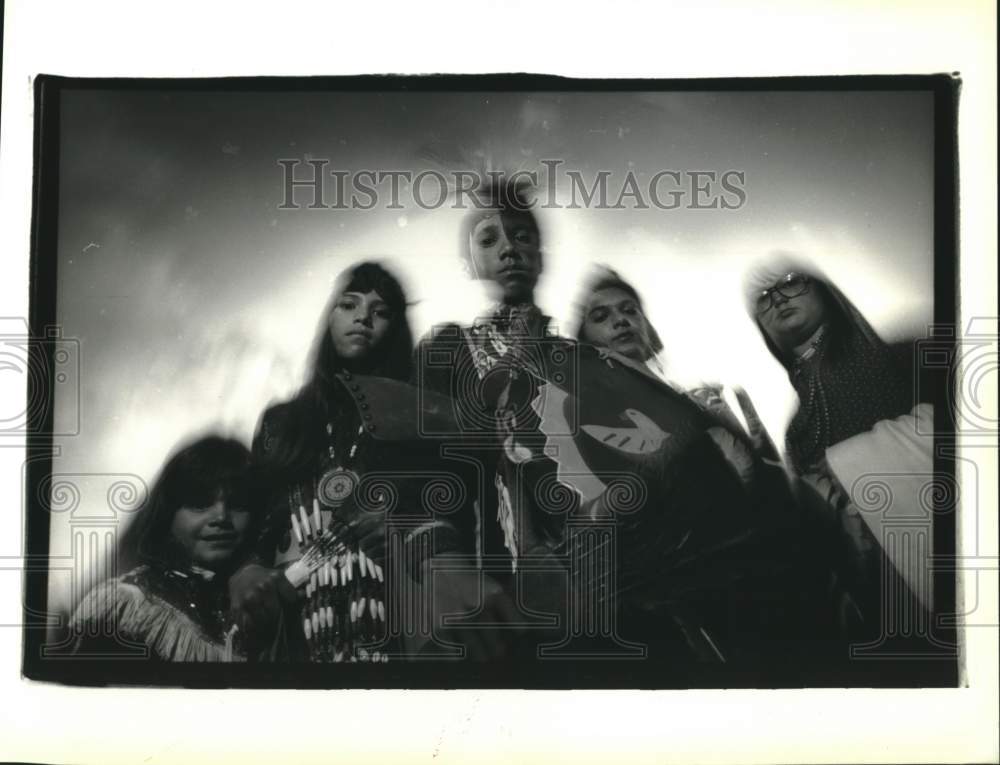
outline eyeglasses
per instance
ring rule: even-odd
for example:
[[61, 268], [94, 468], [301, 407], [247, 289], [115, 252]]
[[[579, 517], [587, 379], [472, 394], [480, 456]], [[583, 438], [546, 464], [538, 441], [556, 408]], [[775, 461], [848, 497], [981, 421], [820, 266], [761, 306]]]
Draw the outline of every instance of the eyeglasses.
[[764, 315], [774, 304], [774, 294], [777, 293], [788, 299], [802, 295], [808, 291], [810, 278], [793, 272], [786, 275], [772, 286], [760, 292], [755, 303], [757, 315]]

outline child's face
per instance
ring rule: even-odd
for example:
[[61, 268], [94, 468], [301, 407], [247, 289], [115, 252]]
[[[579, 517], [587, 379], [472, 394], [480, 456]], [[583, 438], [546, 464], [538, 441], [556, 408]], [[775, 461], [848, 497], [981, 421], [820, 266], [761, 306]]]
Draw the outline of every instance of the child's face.
[[199, 508], [183, 506], [175, 512], [171, 527], [171, 534], [185, 551], [193, 564], [211, 570], [222, 568], [242, 545], [249, 524], [250, 514], [246, 509], [230, 507], [224, 499], [218, 499], [211, 505]]
[[762, 328], [778, 347], [787, 351], [809, 339], [828, 318], [824, 299], [814, 280], [805, 278], [793, 272], [785, 276], [769, 289], [769, 296], [762, 295], [758, 300], [757, 317]]
[[634, 298], [623, 290], [613, 287], [594, 292], [591, 296], [586, 307], [584, 330], [582, 339], [597, 346], [609, 348], [627, 357], [640, 362], [646, 361], [651, 355], [651, 348], [647, 321]]
[[474, 276], [479, 279], [493, 282], [499, 286], [506, 302], [526, 302], [532, 300], [542, 267], [538, 231], [529, 216], [512, 212], [498, 212], [484, 218], [477, 223], [470, 234], [469, 248]]
[[345, 292], [337, 299], [329, 318], [329, 329], [335, 350], [342, 359], [356, 360], [364, 358], [385, 339], [395, 318], [392, 310], [377, 292], [371, 291], [367, 293], [353, 292]]

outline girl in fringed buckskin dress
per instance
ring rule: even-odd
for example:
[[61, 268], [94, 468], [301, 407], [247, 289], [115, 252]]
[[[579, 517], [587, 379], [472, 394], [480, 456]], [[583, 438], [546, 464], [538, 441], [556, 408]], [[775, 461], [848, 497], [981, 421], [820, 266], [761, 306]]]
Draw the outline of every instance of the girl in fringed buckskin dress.
[[250, 452], [238, 441], [213, 436], [202, 438], [178, 450], [166, 463], [139, 513], [125, 531], [118, 549], [118, 569], [127, 572], [98, 584], [80, 602], [71, 620], [75, 655], [108, 658], [116, 656], [174, 662], [242, 661], [239, 648], [234, 648], [226, 585], [229, 574], [244, 558], [254, 519], [250, 506]]

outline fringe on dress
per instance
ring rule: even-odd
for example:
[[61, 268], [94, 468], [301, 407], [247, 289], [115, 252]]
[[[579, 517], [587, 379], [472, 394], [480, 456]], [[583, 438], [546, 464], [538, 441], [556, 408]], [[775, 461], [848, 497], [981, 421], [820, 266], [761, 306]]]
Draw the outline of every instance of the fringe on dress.
[[140, 585], [134, 572], [105, 581], [94, 587], [80, 603], [71, 620], [70, 626], [77, 638], [78, 650], [89, 638], [112, 639], [116, 636], [122, 640], [145, 644], [154, 658], [172, 662], [224, 662], [245, 660], [233, 650], [233, 629], [226, 633], [221, 641], [210, 637], [204, 628], [188, 613]]

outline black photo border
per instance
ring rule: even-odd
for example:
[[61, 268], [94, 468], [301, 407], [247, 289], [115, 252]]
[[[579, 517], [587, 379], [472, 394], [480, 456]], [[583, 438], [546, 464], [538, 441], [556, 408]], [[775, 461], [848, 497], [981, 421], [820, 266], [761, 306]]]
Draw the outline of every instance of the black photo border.
[[[49, 564], [49, 516], [39, 500], [52, 471], [54, 390], [29, 378], [26, 458], [23, 483], [25, 544], [22, 674], [28, 679], [86, 686], [150, 686], [204, 688], [374, 688], [673, 689], [870, 687], [891, 688], [956, 687], [959, 681], [958, 628], [940, 632], [957, 645], [954, 652], [936, 659], [865, 659], [815, 666], [806, 674], [791, 666], [778, 672], [745, 666], [676, 666], [649, 661], [572, 661], [481, 664], [474, 662], [399, 662], [382, 665], [248, 664], [154, 664], [145, 662], [42, 657], [50, 617], [46, 611]], [[56, 326], [61, 93], [74, 90], [229, 91], [282, 92], [637, 92], [707, 92], [926, 91], [934, 98], [934, 324], [938, 331], [932, 345], [954, 362], [959, 348], [957, 107], [961, 81], [954, 75], [859, 75], [855, 76], [698, 79], [579, 79], [529, 74], [459, 75], [192, 78], [176, 79], [78, 78], [38, 75], [34, 87], [35, 129], [29, 301], [29, 364], [42, 380], [52, 379], [54, 344], [44, 341], [48, 329]], [[956, 482], [956, 382], [953, 368], [937, 368], [932, 381], [935, 406], [935, 477]], [[935, 559], [955, 560], [957, 505], [935, 515], [933, 546]], [[935, 569], [934, 596], [939, 614], [955, 614], [957, 570]]]

